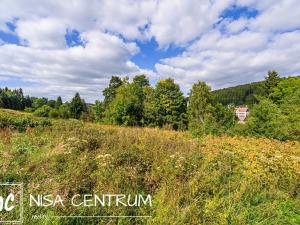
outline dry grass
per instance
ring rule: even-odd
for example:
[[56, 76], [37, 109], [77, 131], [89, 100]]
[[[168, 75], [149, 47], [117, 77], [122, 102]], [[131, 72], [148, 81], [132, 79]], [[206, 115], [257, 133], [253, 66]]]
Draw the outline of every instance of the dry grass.
[[206, 136], [200, 139], [193, 139], [188, 132], [165, 131], [160, 129], [119, 127], [84, 123], [74, 120], [54, 120], [52, 128], [32, 128], [23, 133], [13, 132], [6, 129], [0, 132], [0, 145], [1, 181], [24, 181], [27, 193], [49, 192], [67, 197], [75, 193], [151, 193], [155, 202], [153, 208], [101, 208], [96, 210], [92, 208], [58, 208], [41, 210], [47, 214], [67, 214], [78, 213], [88, 215], [152, 215], [152, 219], [55, 220], [32, 221], [29, 215], [42, 211], [32, 208], [26, 211], [26, 224], [300, 224], [300, 142], [282, 142], [263, 138], [223, 137]]

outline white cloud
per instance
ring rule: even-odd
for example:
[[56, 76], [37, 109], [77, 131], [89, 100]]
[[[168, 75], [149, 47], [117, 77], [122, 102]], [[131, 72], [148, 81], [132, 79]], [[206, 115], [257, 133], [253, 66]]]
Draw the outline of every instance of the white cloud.
[[[173, 76], [187, 91], [193, 82], [204, 80], [212, 84], [214, 88], [227, 86], [262, 79], [268, 69], [276, 69], [287, 75], [300, 72], [299, 57], [300, 34], [294, 29], [300, 29], [300, 10], [297, 0], [272, 0], [268, 1], [254, 0], [136, 0], [93, 0], [89, 1], [81, 0], [64, 1], [54, 0], [49, 1], [25, 0], [2, 0], [0, 6], [0, 30], [12, 34], [6, 25], [8, 21], [16, 23], [15, 33], [26, 46], [20, 46], [4, 43], [0, 39], [0, 79], [12, 76], [39, 85], [27, 87], [30, 93], [36, 94], [40, 93], [48, 96], [60, 94], [70, 97], [75, 91], [81, 91], [89, 101], [100, 97], [100, 91], [106, 86], [111, 75], [122, 74], [148, 73], [154, 81], [160, 77]], [[154, 37], [160, 48], [164, 49], [171, 45], [185, 47], [185, 51], [179, 55], [162, 60], [155, 65], [158, 74], [152, 71], [141, 69], [131, 61], [132, 56], [138, 53], [137, 40], [146, 41]], [[257, 10], [258, 14], [256, 18], [248, 18], [246, 14], [236, 20], [229, 18], [221, 18], [222, 12], [233, 5], [249, 7]], [[81, 39], [87, 42], [85, 47], [79, 46], [67, 48], [65, 38], [66, 31], [74, 29], [78, 30]]]
[[235, 20], [229, 23], [226, 28], [229, 33], [237, 33], [243, 30], [247, 27], [248, 21], [246, 18], [242, 18]]
[[108, 1], [102, 1], [101, 7], [101, 11], [99, 14], [99, 21], [100, 27], [103, 27], [105, 29], [120, 33], [125, 37], [130, 39], [134, 39], [136, 38], [141, 39], [145, 39], [143, 29], [150, 21], [151, 15], [155, 14], [156, 1], [150, 0], [134, 1], [136, 0], [112, 0]]
[[271, 5], [262, 12], [257, 18], [252, 21], [251, 25], [251, 29], [261, 30], [280, 31], [288, 31], [294, 29], [299, 29], [300, 27], [300, 22], [299, 24], [300, 16], [300, 7], [298, 7], [300, 1], [296, 0], [283, 0], [281, 1], [277, 1], [275, 4]]
[[[62, 92], [67, 92], [69, 97], [76, 91], [82, 91], [89, 100], [93, 100], [99, 98], [101, 89], [107, 84], [110, 75], [115, 74], [125, 74], [136, 73], [140, 70], [136, 65], [129, 61], [130, 57], [138, 52], [139, 50], [135, 43], [126, 43], [119, 38], [115, 36], [96, 31], [91, 31], [82, 34], [82, 38], [86, 40], [87, 42], [85, 47], [79, 46], [66, 49], [38, 49], [14, 45], [4, 45], [0, 46], [0, 76], [12, 76], [24, 80], [39, 84], [39, 90], [42, 92], [46, 91], [52, 96]], [[95, 94], [87, 95], [93, 91], [99, 95], [97, 97]]]
[[164, 0], [158, 2], [157, 10], [153, 16], [151, 21], [151, 25], [149, 33], [150, 36], [154, 36], [159, 44], [162, 48], [166, 47], [171, 44], [180, 45], [186, 45], [190, 41], [200, 36], [204, 32], [210, 29], [212, 25], [218, 21], [220, 13], [234, 1], [229, 0], [219, 1], [201, 0], [203, 1], [195, 0], [184, 1], [178, 0]]
[[[114, 1], [94, 0], [88, 3], [83, 0], [66, 1], [2, 0], [0, 7], [0, 27], [3, 31], [8, 32], [6, 22], [15, 22], [16, 28], [15, 33], [26, 47], [14, 45], [0, 45], [0, 77], [15, 77], [23, 81], [32, 82], [33, 86], [27, 88], [29, 93], [50, 96], [63, 94], [69, 97], [76, 91], [81, 91], [89, 101], [101, 98], [101, 91], [107, 84], [111, 76], [115, 74], [124, 75], [134, 74], [147, 71], [141, 69], [129, 60], [132, 56], [138, 53], [139, 49], [135, 43], [121, 39], [118, 34], [130, 39], [139, 38], [145, 38], [140, 29], [148, 23], [148, 18], [155, 6], [156, 1], [150, 0], [139, 1], [127, 0]], [[79, 46], [70, 48], [66, 47], [65, 35], [68, 30], [77, 29], [80, 33], [80, 38], [88, 42], [85, 47]]]
[[[13, 20], [17, 18], [20, 20], [18, 26], [24, 26], [24, 30], [30, 26], [33, 26], [33, 32], [37, 33], [35, 28], [40, 28], [41, 33], [47, 35], [47, 34], [52, 35], [51, 28], [52, 25], [59, 25], [58, 28], [61, 26], [73, 28], [83, 31], [98, 29], [115, 33], [121, 34], [125, 37], [130, 39], [141, 38], [144, 36], [141, 30], [150, 21], [150, 16], [154, 14], [156, 4], [156, 0], [143, 0], [139, 1], [133, 0], [92, 0], [88, 2], [84, 0], [65, 1], [55, 0], [47, 1], [25, 0], [2, 0], [0, 7], [0, 29], [5, 26], [5, 22]], [[29, 34], [23, 32], [19, 34], [25, 36], [22, 38], [31, 37]]]
[[51, 18], [41, 18], [43, 19], [27, 20], [21, 20], [17, 22], [16, 27], [17, 25], [16, 33], [20, 38], [21, 36], [24, 42], [28, 42], [28, 45], [33, 48], [53, 49], [58, 48], [66, 48], [65, 38], [64, 37], [66, 33], [66, 27], [60, 20]]
[[202, 39], [197, 43], [189, 47], [187, 51], [180, 56], [166, 59], [160, 63], [155, 65], [159, 74], [169, 74], [169, 76], [175, 76], [179, 83], [184, 83], [189, 87], [198, 80], [203, 80], [211, 84], [215, 88], [220, 88], [236, 84], [241, 84], [254, 81], [261, 80], [269, 69], [273, 69], [277, 70], [284, 75], [291, 75], [300, 72], [300, 64], [298, 59], [300, 58], [300, 31], [296, 31], [275, 35], [269, 42], [265, 34], [250, 32], [245, 32], [228, 37], [225, 35], [221, 36], [215, 34], [218, 32], [212, 32], [208, 34], [215, 38], [215, 45], [210, 45], [208, 50], [203, 47]]

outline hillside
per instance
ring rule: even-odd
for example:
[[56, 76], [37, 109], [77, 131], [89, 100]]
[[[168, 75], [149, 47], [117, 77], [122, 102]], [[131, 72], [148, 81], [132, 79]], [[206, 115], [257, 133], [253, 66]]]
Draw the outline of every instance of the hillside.
[[[264, 87], [265, 81], [258, 81], [260, 82], [256, 82], [240, 85], [235, 86], [212, 91], [213, 96], [216, 101], [221, 103], [224, 105], [232, 104], [237, 105], [246, 105], [251, 106], [257, 102], [255, 95], [264, 95]], [[286, 77], [282, 77], [284, 78], [280, 78], [280, 80], [284, 80], [288, 78]], [[298, 76], [293, 76], [298, 78], [300, 77]]]
[[[7, 110], [0, 110], [0, 128], [0, 181], [5, 182], [24, 182], [25, 197], [30, 193], [45, 193], [60, 194], [67, 197], [75, 193], [133, 193], [152, 194], [153, 207], [130, 208], [121, 206], [110, 208], [79, 207], [75, 209], [71, 207], [25, 208], [25, 224], [221, 224], [300, 224], [300, 142], [283, 142], [262, 138], [229, 137], [225, 136], [219, 137], [206, 136], [200, 139], [194, 139], [186, 132], [179, 132], [150, 128], [130, 128], [92, 124], [74, 120], [51, 120], [45, 123], [43, 119], [31, 126], [27, 122], [17, 123], [13, 121], [34, 121], [38, 119], [29, 115]], [[61, 215], [150, 215], [152, 218], [126, 218], [62, 219], [46, 216]], [[36, 214], [45, 214], [44, 219], [35, 219], [31, 217]], [[26, 198], [24, 204], [29, 204]], [[18, 129], [19, 124], [23, 129]]]
[[212, 90], [213, 97], [214, 95], [215, 100], [223, 104], [224, 105], [232, 104], [237, 105], [250, 105], [250, 106], [256, 103], [257, 103], [257, 101], [254, 96], [255, 95], [262, 95], [264, 92], [263, 85], [264, 87], [264, 81], [259, 81], [261, 82], [257, 82], [230, 87], [213, 91]]

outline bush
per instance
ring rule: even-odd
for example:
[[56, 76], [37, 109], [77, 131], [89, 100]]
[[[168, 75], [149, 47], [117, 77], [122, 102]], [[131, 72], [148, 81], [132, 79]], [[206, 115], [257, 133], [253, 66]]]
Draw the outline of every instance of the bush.
[[270, 138], [274, 138], [280, 140], [285, 140], [289, 139], [290, 124], [286, 115], [284, 115], [278, 106], [269, 100], [265, 99], [258, 104], [254, 106], [251, 112], [245, 128], [247, 133], [251, 135], [258, 136], [264, 136]]
[[41, 117], [47, 117], [49, 116], [49, 112], [53, 109], [51, 107], [47, 105], [43, 105], [43, 106], [34, 111], [33, 115]]
[[68, 104], [64, 104], [60, 106], [58, 110], [59, 112], [60, 117], [65, 119], [70, 118], [70, 108]]
[[94, 111], [88, 110], [87, 112], [83, 112], [80, 117], [80, 119], [86, 122], [94, 122], [95, 120], [95, 116], [93, 112]]
[[49, 120], [45, 119], [38, 119], [28, 116], [22, 115], [16, 115], [8, 113], [2, 112], [1, 111], [0, 118], [0, 128], [8, 128], [20, 131], [21, 132], [25, 131], [27, 128], [31, 128], [39, 126], [45, 127], [46, 126], [51, 126], [52, 124]]
[[51, 111], [49, 113], [49, 117], [54, 118], [58, 118], [59, 116], [59, 111], [56, 109], [51, 109]]
[[30, 107], [28, 107], [24, 109], [24, 111], [30, 113], [34, 112], [34, 108]]

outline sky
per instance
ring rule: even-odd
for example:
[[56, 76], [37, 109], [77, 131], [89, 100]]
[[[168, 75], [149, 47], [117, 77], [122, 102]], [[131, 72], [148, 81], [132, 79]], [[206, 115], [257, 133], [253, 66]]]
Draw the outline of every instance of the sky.
[[25, 94], [53, 99], [61, 95], [64, 101], [70, 100], [76, 91], [89, 102], [102, 98], [102, 90], [107, 86], [112, 75], [127, 76], [131, 78], [138, 74], [146, 74], [153, 86], [160, 79], [171, 77], [181, 86], [182, 91], [186, 94], [194, 83], [200, 80], [208, 83], [213, 89], [217, 89], [262, 80], [269, 70], [277, 70], [281, 76], [300, 75], [300, 9], [298, 0], [88, 0], [1, 0], [0, 9], [0, 87], [23, 88]]

